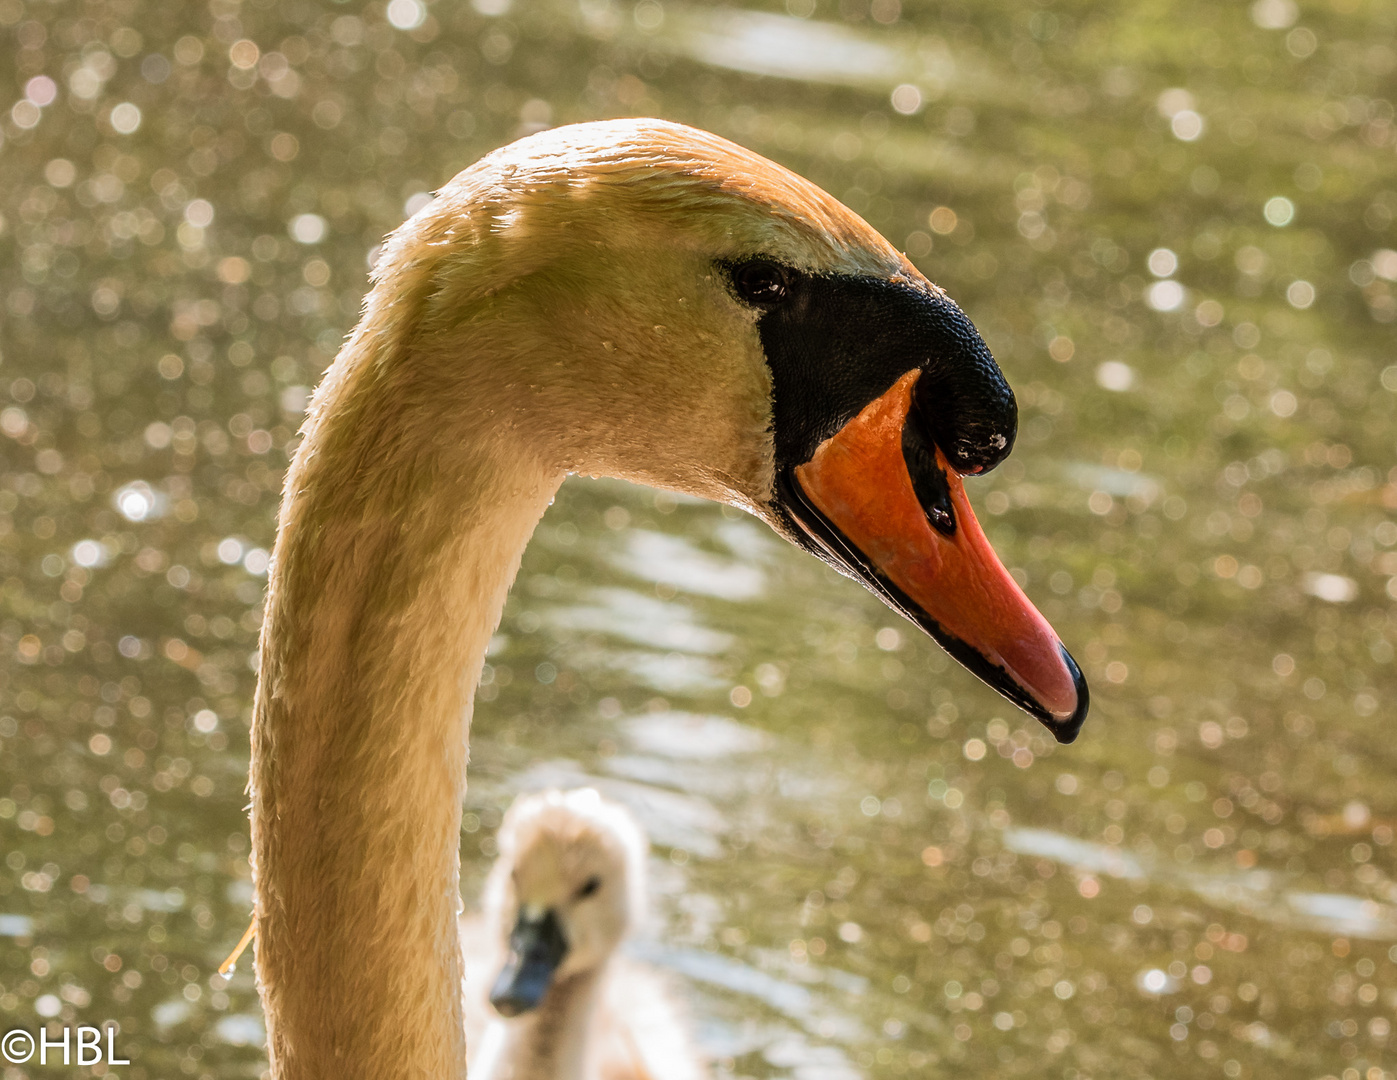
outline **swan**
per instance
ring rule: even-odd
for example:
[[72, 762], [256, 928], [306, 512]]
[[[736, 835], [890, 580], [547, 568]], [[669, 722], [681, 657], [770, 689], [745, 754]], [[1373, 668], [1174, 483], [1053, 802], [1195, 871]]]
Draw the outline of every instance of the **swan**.
[[471, 702], [487, 646], [531, 532], [568, 473], [611, 476], [734, 504], [874, 591], [993, 687], [1070, 742], [1087, 714], [1087, 684], [1061, 642], [997, 559], [971, 511], [961, 478], [994, 467], [1011, 449], [1018, 419], [1013, 394], [969, 318], [870, 226], [815, 185], [728, 140], [671, 122], [629, 119], [560, 127], [519, 140], [465, 169], [385, 241], [359, 321], [315, 392], [285, 484], [263, 622], [249, 764], [257, 975], [275, 1080], [464, 1076], [458, 869]]
[[616, 950], [643, 919], [646, 906], [646, 837], [629, 811], [589, 788], [566, 791], [553, 790], [520, 796], [506, 813], [498, 834], [499, 856], [488, 877], [481, 916], [461, 923], [466, 970], [464, 1007], [471, 1080], [700, 1080], [707, 1075], [662, 981], [651, 970], [616, 956]]

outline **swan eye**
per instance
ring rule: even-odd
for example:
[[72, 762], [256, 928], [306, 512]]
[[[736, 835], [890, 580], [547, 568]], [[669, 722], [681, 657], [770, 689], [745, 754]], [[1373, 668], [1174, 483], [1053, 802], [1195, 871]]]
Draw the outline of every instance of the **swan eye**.
[[789, 287], [787, 271], [777, 264], [766, 260], [754, 260], [737, 265], [731, 272], [733, 285], [740, 298], [749, 303], [760, 306], [770, 306], [778, 303], [786, 297]]
[[575, 899], [583, 899], [597, 892], [601, 885], [601, 879], [597, 876], [592, 876], [575, 892]]

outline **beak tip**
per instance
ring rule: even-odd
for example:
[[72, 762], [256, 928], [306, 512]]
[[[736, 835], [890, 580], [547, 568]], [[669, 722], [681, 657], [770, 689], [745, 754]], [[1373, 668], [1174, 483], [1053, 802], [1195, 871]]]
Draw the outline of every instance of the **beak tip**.
[[1061, 718], [1055, 716], [1047, 725], [1058, 742], [1065, 745], [1075, 741], [1084, 723], [1089, 710], [1090, 698], [1088, 685], [1080, 668], [1065, 647], [1059, 645], [1064, 664], [1072, 678], [1076, 695], [1076, 708], [1068, 715]]
[[497, 1013], [506, 1018], [513, 1018], [531, 1011], [539, 1006], [547, 992], [549, 986], [536, 977], [529, 977], [530, 973], [525, 973], [523, 977], [517, 976], [509, 980], [503, 973], [489, 997], [490, 1003]]
[[526, 1007], [511, 997], [499, 997], [491, 996], [490, 1001], [491, 1005], [500, 1015], [506, 1018], [513, 1018], [526, 1011]]

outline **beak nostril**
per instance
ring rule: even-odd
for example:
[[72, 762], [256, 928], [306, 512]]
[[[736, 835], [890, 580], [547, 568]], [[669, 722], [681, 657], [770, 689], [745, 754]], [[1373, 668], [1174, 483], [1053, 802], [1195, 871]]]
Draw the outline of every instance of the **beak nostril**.
[[937, 531], [948, 538], [954, 537], [956, 530], [956, 516], [946, 473], [938, 461], [934, 443], [921, 424], [916, 409], [911, 409], [903, 425], [902, 442], [903, 458], [915, 497], [932, 525]]
[[952, 535], [955, 530], [955, 523], [954, 518], [950, 512], [940, 507], [932, 506], [927, 509], [927, 516], [934, 526], [943, 534]]

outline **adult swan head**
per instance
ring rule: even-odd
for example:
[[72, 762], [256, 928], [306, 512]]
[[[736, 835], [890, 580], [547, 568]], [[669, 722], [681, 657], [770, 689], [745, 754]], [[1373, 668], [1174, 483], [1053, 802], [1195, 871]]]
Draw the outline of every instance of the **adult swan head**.
[[668, 122], [632, 119], [564, 127], [519, 140], [464, 171], [389, 239], [378, 262], [362, 318], [316, 393], [286, 485], [263, 632], [251, 765], [258, 968], [274, 1077], [444, 1078], [464, 1075], [457, 871], [470, 704], [485, 652], [528, 537], [568, 472], [618, 477], [738, 505], [865, 585], [929, 633], [976, 674], [1068, 741], [1087, 712], [1087, 688], [1075, 663], [993, 554], [967, 503], [960, 477], [997, 465], [1014, 442], [1017, 406], [996, 364], [967, 317], [869, 225], [813, 184], [719, 137]]

